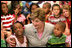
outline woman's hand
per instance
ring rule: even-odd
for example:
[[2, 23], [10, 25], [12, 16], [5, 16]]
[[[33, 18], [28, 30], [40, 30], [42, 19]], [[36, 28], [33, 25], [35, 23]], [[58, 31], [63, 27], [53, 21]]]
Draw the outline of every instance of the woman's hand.
[[6, 40], [10, 47], [16, 47], [16, 42], [15, 38], [11, 37], [8, 37]]

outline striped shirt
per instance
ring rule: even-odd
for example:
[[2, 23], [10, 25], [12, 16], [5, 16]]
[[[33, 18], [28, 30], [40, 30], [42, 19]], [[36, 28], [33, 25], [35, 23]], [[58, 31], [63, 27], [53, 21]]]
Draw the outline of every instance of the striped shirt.
[[48, 22], [54, 24], [54, 25], [59, 22], [61, 21], [62, 22], [66, 22], [66, 17], [65, 19], [62, 15], [58, 18], [57, 18], [53, 15], [52, 15], [48, 18]]
[[7, 16], [3, 15], [1, 17], [1, 21], [3, 25], [3, 27], [7, 29], [8, 30], [10, 30], [11, 24], [12, 26], [12, 21], [13, 21], [15, 16], [10, 14], [9, 15], [5, 15]]

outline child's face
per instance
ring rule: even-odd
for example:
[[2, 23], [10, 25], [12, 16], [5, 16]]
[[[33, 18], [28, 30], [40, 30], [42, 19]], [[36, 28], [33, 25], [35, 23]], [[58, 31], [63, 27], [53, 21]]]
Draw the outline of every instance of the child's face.
[[58, 24], [56, 24], [53, 32], [55, 36], [60, 37], [63, 31], [62, 30], [61, 26]]
[[47, 4], [43, 5], [43, 10], [44, 8], [45, 13], [47, 13], [51, 10], [45, 5]]
[[6, 4], [2, 4], [2, 10], [4, 14], [8, 13], [8, 8]]
[[58, 6], [54, 6], [53, 9], [53, 14], [55, 15], [59, 15], [60, 11], [60, 8]]
[[32, 12], [38, 7], [35, 5], [33, 5], [31, 11]]
[[65, 17], [69, 17], [70, 13], [69, 10], [63, 9], [63, 14]]
[[16, 11], [17, 9], [18, 11], [19, 15], [20, 14], [22, 9], [20, 5], [17, 5]]
[[16, 35], [22, 35], [23, 33], [23, 27], [20, 23], [16, 23], [15, 25], [14, 23], [14, 31]]

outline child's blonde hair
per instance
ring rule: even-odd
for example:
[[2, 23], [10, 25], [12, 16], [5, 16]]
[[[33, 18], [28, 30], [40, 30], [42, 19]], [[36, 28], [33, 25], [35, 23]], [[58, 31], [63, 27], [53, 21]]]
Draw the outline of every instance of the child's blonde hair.
[[70, 14], [70, 20], [71, 18], [71, 8], [68, 4], [64, 4], [63, 7], [63, 9], [69, 10]]

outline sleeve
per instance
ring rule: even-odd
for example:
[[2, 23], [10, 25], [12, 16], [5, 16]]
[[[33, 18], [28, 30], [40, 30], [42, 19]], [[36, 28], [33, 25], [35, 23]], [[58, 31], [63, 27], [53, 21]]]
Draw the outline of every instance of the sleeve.
[[22, 17], [25, 22], [26, 18], [25, 17], [22, 13]]
[[65, 42], [68, 43], [69, 42], [69, 38], [67, 36]]
[[64, 17], [59, 18], [62, 20], [60, 21], [65, 23], [66, 22], [66, 18]]
[[1, 47], [6, 47], [6, 44], [5, 40], [1, 39]]

